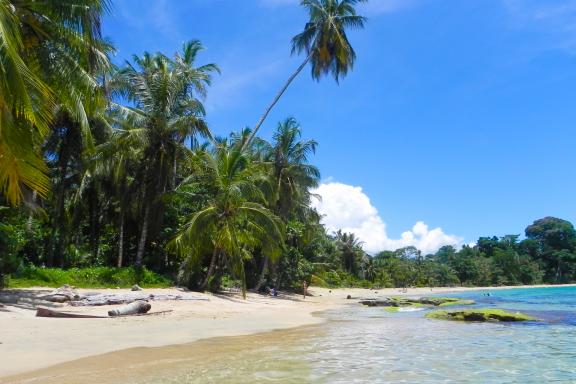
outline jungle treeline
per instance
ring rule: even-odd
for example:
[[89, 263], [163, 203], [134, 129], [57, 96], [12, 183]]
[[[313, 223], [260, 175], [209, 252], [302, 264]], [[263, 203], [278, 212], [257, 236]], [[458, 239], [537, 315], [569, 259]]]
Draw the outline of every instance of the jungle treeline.
[[[243, 290], [298, 289], [304, 281], [327, 286], [498, 285], [507, 284], [562, 283], [576, 280], [576, 233], [569, 222], [553, 218], [540, 219], [525, 229], [526, 240], [515, 236], [480, 238], [475, 246], [444, 247], [431, 256], [410, 247], [369, 256], [353, 233], [328, 233], [312, 205], [313, 191], [322, 178], [312, 160], [319, 143], [306, 137], [298, 121], [293, 116], [276, 123], [265, 119], [295, 78], [308, 67], [314, 80], [330, 77], [340, 81], [353, 67], [356, 55], [346, 35], [348, 30], [363, 28], [366, 19], [356, 13], [356, 5], [363, 0], [301, 0], [302, 9], [310, 16], [301, 33], [292, 38], [292, 54], [304, 56], [303, 62], [287, 80], [254, 127], [239, 129], [224, 137], [215, 136], [206, 119], [205, 100], [213, 80], [221, 72], [216, 64], [203, 61], [201, 41], [189, 40], [175, 52], [142, 53], [121, 64], [113, 65], [114, 44], [103, 37], [101, 18], [114, 6], [107, 0], [75, 0], [52, 2], [0, 0], [0, 91], [2, 95], [0, 114], [0, 284], [25, 278], [38, 284], [68, 269], [115, 285], [114, 275], [124, 275], [130, 281], [167, 282], [195, 289], [218, 290], [227, 285]], [[257, 135], [262, 125], [274, 132], [268, 141]]]

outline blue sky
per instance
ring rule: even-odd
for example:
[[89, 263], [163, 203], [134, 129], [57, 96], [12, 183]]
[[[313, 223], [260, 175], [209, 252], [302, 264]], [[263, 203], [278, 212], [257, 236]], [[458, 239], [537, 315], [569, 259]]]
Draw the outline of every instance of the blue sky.
[[[365, 29], [349, 34], [358, 56], [354, 71], [338, 85], [328, 78], [316, 83], [306, 71], [293, 84], [260, 131], [268, 138], [278, 121], [292, 115], [300, 121], [306, 138], [315, 138], [320, 144], [313, 162], [320, 167], [324, 181], [320, 208], [327, 216], [327, 225], [356, 231], [374, 252], [378, 248], [413, 244], [430, 251], [443, 244], [470, 243], [480, 236], [519, 234], [535, 219], [550, 215], [576, 222], [576, 129], [576, 0], [373, 0], [360, 9], [369, 19]], [[104, 32], [118, 46], [117, 63], [146, 50], [172, 54], [187, 39], [200, 39], [206, 47], [198, 62], [216, 62], [222, 69], [207, 97], [208, 122], [215, 133], [222, 135], [254, 124], [271, 98], [302, 58], [290, 56], [290, 38], [301, 30], [307, 17], [296, 0], [115, 0], [112, 14], [105, 19]]]

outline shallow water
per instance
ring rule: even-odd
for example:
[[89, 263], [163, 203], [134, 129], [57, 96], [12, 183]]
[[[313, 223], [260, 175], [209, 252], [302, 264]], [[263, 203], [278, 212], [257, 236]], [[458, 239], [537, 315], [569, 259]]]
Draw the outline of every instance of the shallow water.
[[355, 305], [322, 314], [331, 320], [325, 324], [297, 329], [243, 337], [213, 339], [187, 345], [161, 348], [147, 348], [118, 352], [63, 365], [34, 382], [51, 383], [155, 383], [412, 383], [533, 383], [556, 382], [576, 383], [576, 287], [501, 290], [472, 292], [451, 295], [477, 300], [475, 307], [493, 307], [532, 314], [542, 321], [519, 324], [492, 324], [448, 322], [423, 318], [426, 311], [389, 313], [380, 308], [369, 308]]

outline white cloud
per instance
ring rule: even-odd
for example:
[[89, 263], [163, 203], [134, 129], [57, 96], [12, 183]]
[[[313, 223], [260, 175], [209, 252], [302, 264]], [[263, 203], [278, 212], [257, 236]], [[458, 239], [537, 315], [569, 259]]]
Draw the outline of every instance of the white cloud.
[[428, 225], [421, 221], [417, 222], [411, 230], [403, 232], [400, 239], [392, 239], [388, 237], [386, 230], [386, 224], [380, 216], [376, 208], [372, 205], [368, 196], [363, 192], [362, 188], [335, 182], [325, 182], [312, 192], [319, 195], [322, 199], [314, 199], [313, 204], [320, 214], [324, 216], [322, 221], [329, 231], [340, 230], [353, 233], [364, 242], [364, 249], [369, 253], [373, 254], [383, 250], [394, 250], [408, 246], [414, 246], [419, 249], [425, 254], [431, 253], [446, 245], [458, 246], [462, 244], [463, 239], [459, 237], [445, 234], [441, 228], [429, 229]]

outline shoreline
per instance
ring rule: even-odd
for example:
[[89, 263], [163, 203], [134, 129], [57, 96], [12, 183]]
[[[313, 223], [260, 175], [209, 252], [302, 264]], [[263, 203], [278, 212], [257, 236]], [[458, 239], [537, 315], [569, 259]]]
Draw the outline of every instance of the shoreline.
[[[284, 295], [278, 298], [249, 293], [245, 301], [238, 294], [216, 295], [170, 289], [145, 289], [145, 293], [159, 294], [164, 293], [187, 295], [209, 301], [152, 301], [153, 311], [173, 309], [172, 314], [126, 318], [86, 319], [70, 319], [36, 318], [32, 309], [37, 305], [32, 297], [51, 291], [41, 288], [6, 290], [12, 294], [21, 294], [24, 298], [15, 305], [6, 304], [7, 312], [0, 312], [0, 359], [0, 379], [19, 380], [18, 377], [32, 377], [36, 371], [77, 360], [135, 348], [148, 348], [174, 346], [225, 337], [253, 335], [323, 323], [327, 320], [317, 315], [322, 312], [357, 303], [357, 298], [375, 298], [389, 296], [419, 296], [470, 291], [568, 287], [576, 284], [563, 285], [551, 285], [492, 287], [409, 288], [405, 291], [397, 288], [388, 288], [376, 290], [353, 288], [332, 289], [312, 287], [309, 291], [314, 295], [303, 300], [301, 295]], [[90, 307], [67, 307], [57, 306], [57, 309], [92, 314], [105, 313], [113, 306]], [[80, 289], [79, 292], [121, 292], [126, 290], [88, 290]], [[351, 295], [353, 299], [347, 301], [346, 296]]]

